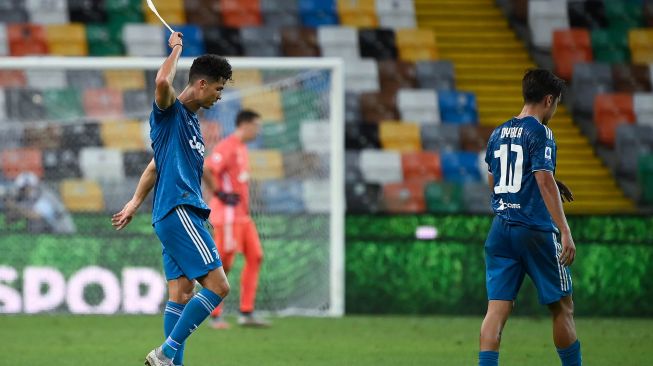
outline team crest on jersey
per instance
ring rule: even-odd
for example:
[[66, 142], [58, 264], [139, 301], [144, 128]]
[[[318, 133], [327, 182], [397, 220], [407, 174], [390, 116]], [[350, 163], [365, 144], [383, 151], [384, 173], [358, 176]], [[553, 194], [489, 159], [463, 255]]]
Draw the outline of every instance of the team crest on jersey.
[[203, 156], [205, 152], [205, 148], [204, 144], [200, 141], [197, 141], [197, 137], [195, 136], [193, 136], [192, 140], [189, 140], [190, 147], [193, 149], [198, 150], [199, 153]]

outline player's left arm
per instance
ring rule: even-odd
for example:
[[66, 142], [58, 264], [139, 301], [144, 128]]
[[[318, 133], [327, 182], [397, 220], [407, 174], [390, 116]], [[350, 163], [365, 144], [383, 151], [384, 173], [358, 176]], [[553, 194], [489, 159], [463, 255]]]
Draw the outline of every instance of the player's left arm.
[[135, 192], [131, 200], [125, 205], [121, 211], [112, 216], [112, 224], [117, 230], [121, 230], [130, 223], [134, 215], [154, 186], [155, 185], [157, 172], [154, 160], [153, 158], [145, 169], [139, 181]]

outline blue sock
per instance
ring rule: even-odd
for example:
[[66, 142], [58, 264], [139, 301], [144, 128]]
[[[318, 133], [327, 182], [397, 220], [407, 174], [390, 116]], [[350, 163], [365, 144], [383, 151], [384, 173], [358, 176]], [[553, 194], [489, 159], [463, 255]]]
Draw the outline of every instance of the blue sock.
[[498, 366], [499, 352], [493, 351], [480, 351], [479, 354], [479, 366]]
[[187, 303], [177, 323], [169, 336], [162, 345], [162, 352], [169, 358], [174, 358], [179, 349], [190, 335], [210, 314], [213, 310], [223, 299], [209, 289], [203, 288]]
[[580, 343], [577, 339], [573, 344], [568, 347], [563, 349], [557, 348], [557, 351], [562, 362], [562, 366], [578, 366], [582, 365], [582, 359], [580, 345]]
[[[170, 301], [168, 301], [164, 312], [164, 335], [166, 339], [167, 339], [177, 323], [184, 309], [185, 305]], [[184, 341], [177, 350], [173, 361], [173, 365], [183, 365], [183, 354], [185, 343]]]

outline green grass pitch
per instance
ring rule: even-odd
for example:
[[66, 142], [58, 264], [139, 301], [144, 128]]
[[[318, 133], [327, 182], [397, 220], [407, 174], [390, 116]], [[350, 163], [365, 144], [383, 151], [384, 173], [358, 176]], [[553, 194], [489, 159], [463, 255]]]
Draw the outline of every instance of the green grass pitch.
[[[235, 327], [225, 331], [216, 331], [203, 326], [190, 338], [185, 361], [186, 366], [215, 365], [323, 365], [327, 366], [342, 365], [362, 366], [369, 365], [476, 365], [477, 339], [481, 317], [391, 317], [349, 316], [338, 319], [312, 318], [275, 318], [272, 329], [243, 329]], [[82, 365], [105, 366], [142, 365], [142, 359], [147, 352], [162, 341], [162, 321], [160, 316], [40, 316], [0, 316], [0, 342], [2, 350], [0, 365], [15, 366], [53, 365], [72, 366]], [[653, 319], [581, 319], [577, 320], [578, 332], [582, 343], [584, 363], [591, 366], [634, 365], [649, 365], [653, 352]], [[550, 320], [546, 319], [516, 317], [510, 320], [504, 333], [500, 359], [502, 365], [560, 365], [551, 342]]]

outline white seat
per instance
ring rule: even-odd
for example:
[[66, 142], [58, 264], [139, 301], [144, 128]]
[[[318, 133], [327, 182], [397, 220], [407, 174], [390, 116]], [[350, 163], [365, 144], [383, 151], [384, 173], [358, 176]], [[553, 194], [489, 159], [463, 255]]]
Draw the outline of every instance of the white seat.
[[304, 121], [300, 127], [300, 138], [304, 151], [322, 153], [328, 153], [330, 150], [331, 139], [330, 134], [330, 125], [328, 121]]
[[26, 0], [25, 6], [29, 14], [30, 21], [31, 23], [46, 24], [65, 24], [69, 23], [69, 19], [68, 4], [66, 0]]
[[378, 65], [375, 59], [362, 59], [361, 60], [348, 62], [345, 65], [345, 85], [346, 91], [357, 92], [376, 92], [380, 89], [379, 84]]
[[646, 125], [653, 126], [653, 93], [648, 93], [636, 92], [633, 96], [633, 101], [636, 118], [638, 125]]
[[386, 151], [369, 149], [361, 150], [360, 157], [360, 166], [363, 177], [366, 182], [383, 184], [399, 182], [403, 181], [403, 175], [401, 165], [401, 157], [399, 152], [393, 151]]
[[126, 46], [128, 55], [133, 56], [164, 56], [166, 41], [161, 27], [156, 25], [140, 24], [126, 24], [123, 29], [123, 42]]
[[27, 83], [30, 87], [41, 90], [50, 89], [62, 89], [68, 87], [66, 72], [65, 70], [56, 70], [52, 69], [44, 70], [27, 69], [25, 73], [27, 79]]
[[382, 14], [378, 16], [379, 20], [379, 26], [382, 28], [400, 29], [403, 28], [417, 28], [417, 24], [416, 20], [415, 15], [411, 14], [397, 14], [392, 13], [388, 14]]
[[0, 23], [0, 56], [5, 56], [9, 55], [8, 35], [7, 34], [6, 24], [4, 23]]
[[0, 123], [1, 123], [7, 119], [6, 106], [6, 102], [5, 91], [4, 89], [0, 89]]
[[101, 182], [120, 182], [124, 181], [125, 177], [122, 154], [120, 150], [116, 149], [109, 149], [94, 147], [81, 148], [79, 160], [82, 173], [85, 179], [94, 180]]
[[318, 27], [318, 41], [320, 45], [322, 56], [327, 57], [341, 57], [347, 60], [355, 60], [360, 59], [359, 44], [358, 34], [356, 29], [348, 27], [328, 26]]
[[417, 28], [415, 9], [413, 0], [376, 0], [375, 6], [377, 15], [379, 20], [379, 26], [383, 28], [391, 28], [395, 29], [402, 28]]
[[330, 212], [330, 184], [329, 180], [315, 180], [311, 179], [303, 182], [303, 199], [306, 210], [310, 213], [326, 213]]
[[438, 98], [436, 92], [433, 90], [421, 89], [400, 89], [397, 95], [397, 105], [403, 121], [414, 121], [423, 124], [440, 124], [440, 116]]
[[554, 30], [559, 29], [566, 29], [570, 27], [569, 22], [569, 18], [566, 1], [564, 0], [531, 0], [528, 4], [528, 16], [532, 42], [537, 47], [548, 49], [552, 46], [552, 35]]

